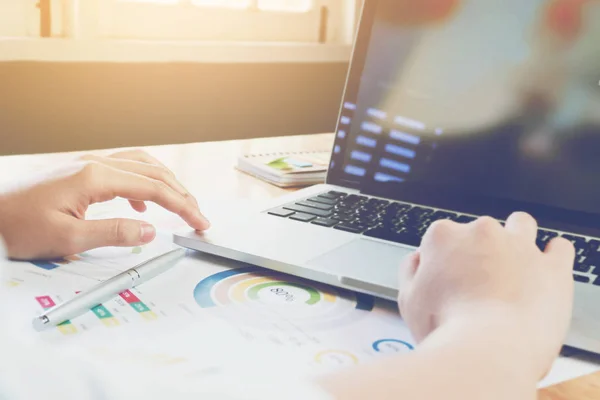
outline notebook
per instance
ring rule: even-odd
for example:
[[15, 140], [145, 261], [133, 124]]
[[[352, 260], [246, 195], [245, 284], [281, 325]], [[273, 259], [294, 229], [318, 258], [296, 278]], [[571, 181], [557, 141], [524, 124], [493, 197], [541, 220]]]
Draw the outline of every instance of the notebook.
[[295, 187], [308, 186], [324, 182], [326, 175], [330, 159], [330, 150], [319, 150], [315, 151], [295, 152], [279, 152], [264, 154], [248, 154], [240, 156], [238, 159], [237, 169], [263, 180], [280, 187]]

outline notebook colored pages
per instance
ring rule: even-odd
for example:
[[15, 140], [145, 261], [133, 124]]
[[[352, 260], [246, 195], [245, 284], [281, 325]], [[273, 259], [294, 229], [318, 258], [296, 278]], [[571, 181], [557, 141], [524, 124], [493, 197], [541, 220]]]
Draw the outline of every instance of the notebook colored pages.
[[243, 155], [238, 158], [237, 168], [242, 171], [280, 187], [291, 187], [308, 186], [324, 182], [326, 175], [330, 159], [330, 150], [316, 150], [318, 151], [295, 152], [281, 152], [265, 154], [251, 154]]

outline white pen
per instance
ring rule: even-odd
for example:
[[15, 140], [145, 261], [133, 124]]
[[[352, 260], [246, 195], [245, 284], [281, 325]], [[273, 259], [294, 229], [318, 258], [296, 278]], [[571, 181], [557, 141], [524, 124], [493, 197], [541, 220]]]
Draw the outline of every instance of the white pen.
[[36, 318], [32, 322], [34, 329], [40, 331], [48, 327], [59, 325], [61, 323], [79, 316], [87, 312], [92, 308], [99, 305], [125, 291], [143, 283], [161, 274], [171, 268], [180, 259], [184, 257], [186, 253], [186, 249], [177, 249], [165, 254], [151, 259], [134, 267], [103, 282], [87, 291], [80, 293], [72, 299], [55, 307]]

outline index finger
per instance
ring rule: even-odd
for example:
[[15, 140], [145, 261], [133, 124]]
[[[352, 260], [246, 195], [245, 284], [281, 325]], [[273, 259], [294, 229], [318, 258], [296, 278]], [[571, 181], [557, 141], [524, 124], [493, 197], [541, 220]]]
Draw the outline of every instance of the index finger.
[[574, 245], [566, 239], [562, 237], [557, 237], [550, 241], [545, 250], [544, 253], [554, 258], [563, 269], [570, 274], [572, 270], [575, 259], [576, 254]]
[[110, 158], [125, 159], [156, 165], [162, 167], [166, 170], [172, 174], [172, 171], [161, 162], [157, 159], [144, 151], [140, 150], [125, 150], [107, 156]]
[[506, 219], [505, 229], [521, 237], [525, 240], [534, 242], [537, 236], [538, 225], [536, 220], [529, 214], [522, 212], [516, 212], [509, 216], [507, 220]]
[[89, 192], [93, 194], [95, 202], [107, 201], [119, 197], [136, 201], [151, 201], [178, 215], [193, 228], [199, 230], [206, 230], [211, 225], [208, 221], [191, 202], [164, 182], [133, 173], [121, 170], [102, 164], [90, 164], [88, 170], [92, 177], [88, 180]]

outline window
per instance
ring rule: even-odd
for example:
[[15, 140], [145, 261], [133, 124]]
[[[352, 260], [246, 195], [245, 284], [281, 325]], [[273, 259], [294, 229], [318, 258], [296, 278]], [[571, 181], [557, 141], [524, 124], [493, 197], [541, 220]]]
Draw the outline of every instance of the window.
[[39, 11], [33, 7], [35, 3], [21, 0], [0, 0], [0, 37], [17, 37], [32, 36], [40, 33], [37, 28], [35, 19], [39, 17]]
[[350, 55], [356, 19], [361, 0], [0, 0], [0, 59], [68, 61], [171, 62], [269, 62], [346, 62]]
[[100, 0], [98, 4], [98, 35], [104, 38], [134, 39], [176, 40], [233, 41], [323, 42], [341, 43], [346, 36], [343, 32], [344, 26], [343, 20], [347, 14], [343, 11], [345, 3], [351, 4], [352, 0]]

